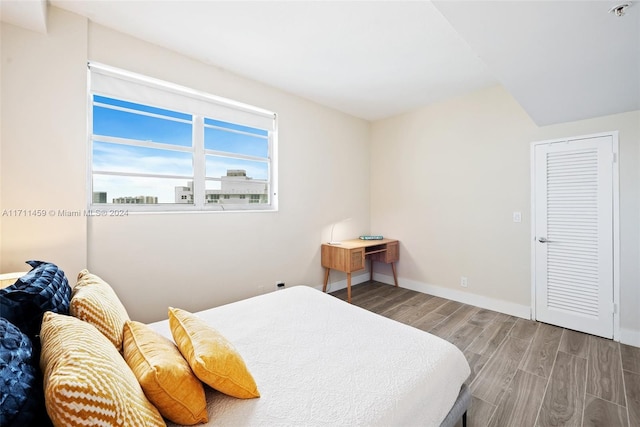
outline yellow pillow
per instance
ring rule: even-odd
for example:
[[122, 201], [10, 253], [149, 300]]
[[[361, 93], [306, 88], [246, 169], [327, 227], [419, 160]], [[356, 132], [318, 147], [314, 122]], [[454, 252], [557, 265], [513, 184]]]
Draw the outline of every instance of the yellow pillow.
[[120, 354], [108, 340], [93, 326], [76, 318], [47, 311], [43, 317], [40, 338], [42, 347], [40, 364], [43, 374], [46, 410], [55, 426], [76, 427], [93, 425], [148, 426], [165, 426], [165, 422], [155, 407], [148, 401], [135, 377]]
[[178, 424], [191, 425], [208, 422], [205, 394], [203, 384], [196, 378], [188, 364], [175, 345], [171, 341], [157, 333], [146, 325], [135, 321], [128, 321], [124, 327], [124, 335], [123, 350], [125, 360], [137, 378], [146, 396], [156, 407], [164, 417]]
[[123, 328], [125, 323], [129, 318], [127, 311], [110, 285], [97, 276], [85, 269], [79, 273], [77, 283], [73, 290], [69, 310], [70, 314], [93, 325], [109, 339], [118, 350], [122, 352]]
[[189, 312], [179, 309], [169, 307], [169, 322], [172, 335], [180, 351], [191, 367], [196, 376], [211, 387], [225, 394], [239, 398], [251, 398], [260, 397], [255, 381], [249, 372], [242, 358], [229, 341], [203, 320]]

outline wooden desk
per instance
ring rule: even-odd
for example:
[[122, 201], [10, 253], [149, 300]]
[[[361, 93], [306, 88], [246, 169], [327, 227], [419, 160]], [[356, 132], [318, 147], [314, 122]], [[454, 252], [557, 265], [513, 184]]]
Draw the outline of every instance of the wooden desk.
[[353, 239], [344, 241], [339, 244], [322, 244], [321, 251], [321, 255], [322, 265], [325, 269], [325, 275], [323, 288], [323, 292], [326, 292], [330, 269], [338, 270], [347, 273], [347, 286], [348, 302], [351, 302], [351, 273], [365, 268], [365, 258], [370, 259], [370, 279], [373, 280], [373, 265], [374, 261], [382, 262], [391, 264], [394, 278], [395, 286], [398, 286], [396, 269], [394, 264], [399, 258], [399, 241], [394, 239], [368, 240]]

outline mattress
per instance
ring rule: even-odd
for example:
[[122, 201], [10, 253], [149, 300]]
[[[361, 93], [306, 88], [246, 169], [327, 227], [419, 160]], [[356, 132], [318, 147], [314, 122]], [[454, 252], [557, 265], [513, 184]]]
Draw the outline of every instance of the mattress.
[[[374, 426], [407, 425], [439, 426], [456, 400], [462, 385], [470, 373], [469, 365], [459, 349], [441, 338], [370, 312], [306, 286], [297, 286], [196, 313], [231, 341], [243, 358], [258, 386], [261, 398], [245, 400], [232, 398], [207, 387], [207, 402], [210, 426]], [[167, 320], [149, 325], [163, 335], [172, 338]]]

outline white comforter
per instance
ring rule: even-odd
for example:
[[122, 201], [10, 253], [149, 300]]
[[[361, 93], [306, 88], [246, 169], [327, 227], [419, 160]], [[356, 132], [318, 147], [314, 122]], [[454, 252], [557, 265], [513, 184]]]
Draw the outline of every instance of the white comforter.
[[[452, 344], [435, 336], [356, 307], [309, 287], [298, 286], [196, 313], [232, 342], [244, 359], [258, 386], [261, 398], [248, 400], [236, 399], [207, 388], [209, 426], [438, 426], [447, 414], [470, 370], [464, 355]], [[153, 329], [170, 338], [168, 320], [151, 324]]]

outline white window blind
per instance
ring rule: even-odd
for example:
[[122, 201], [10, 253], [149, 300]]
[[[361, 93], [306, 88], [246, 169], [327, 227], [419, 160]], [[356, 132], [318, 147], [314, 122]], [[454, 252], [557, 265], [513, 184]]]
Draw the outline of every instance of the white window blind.
[[235, 101], [209, 94], [185, 87], [101, 64], [90, 62], [88, 67], [91, 71], [91, 89], [93, 93], [120, 99], [126, 94], [127, 101], [169, 109], [188, 112], [206, 117], [210, 117], [242, 125], [275, 131], [275, 113]]

